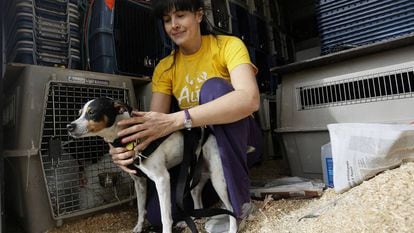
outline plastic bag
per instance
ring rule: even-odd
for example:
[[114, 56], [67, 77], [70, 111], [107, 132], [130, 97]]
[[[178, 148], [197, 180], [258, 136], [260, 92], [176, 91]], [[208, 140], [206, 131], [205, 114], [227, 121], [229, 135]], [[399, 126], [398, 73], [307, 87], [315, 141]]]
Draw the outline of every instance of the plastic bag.
[[296, 197], [303, 198], [308, 198], [321, 196], [325, 185], [322, 181], [314, 180], [310, 180], [305, 178], [297, 177], [283, 177], [283, 178], [268, 180], [252, 181], [250, 191], [252, 198], [262, 199], [266, 197], [267, 195], [271, 195], [273, 199], [288, 198]]
[[341, 193], [355, 186], [385, 170], [400, 166], [405, 161], [414, 161], [414, 126], [405, 124], [372, 124], [350, 123], [343, 123], [339, 124], [332, 124], [328, 125], [329, 132], [331, 141], [334, 179], [334, 188], [336, 192]]

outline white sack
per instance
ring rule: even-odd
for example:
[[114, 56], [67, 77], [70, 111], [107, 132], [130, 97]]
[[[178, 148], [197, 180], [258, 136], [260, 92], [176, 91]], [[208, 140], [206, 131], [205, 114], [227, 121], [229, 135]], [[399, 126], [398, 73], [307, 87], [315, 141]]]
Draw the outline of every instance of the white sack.
[[355, 186], [385, 170], [399, 166], [403, 161], [414, 161], [414, 126], [405, 124], [373, 124], [351, 123], [342, 123], [338, 124], [329, 124], [328, 128], [330, 136], [332, 151], [334, 182], [334, 188], [336, 192], [341, 193]]

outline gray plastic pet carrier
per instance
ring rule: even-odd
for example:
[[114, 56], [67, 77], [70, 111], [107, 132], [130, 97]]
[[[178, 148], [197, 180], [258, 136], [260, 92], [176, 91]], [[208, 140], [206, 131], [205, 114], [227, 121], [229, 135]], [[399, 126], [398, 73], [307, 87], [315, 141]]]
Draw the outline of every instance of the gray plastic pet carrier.
[[[403, 47], [368, 55], [345, 59], [340, 62], [332, 62], [333, 56], [321, 57], [312, 61], [315, 66], [304, 69], [299, 69], [283, 75], [281, 93], [277, 106], [281, 108], [277, 132], [282, 135], [289, 162], [292, 175], [313, 178], [322, 178], [321, 147], [329, 142], [329, 135], [326, 125], [334, 123], [410, 123], [414, 118], [414, 64], [413, 54], [414, 48], [411, 42], [410, 46]], [[393, 43], [403, 43], [401, 40]]]
[[[139, 105], [141, 109], [147, 109], [150, 92], [149, 87], [149, 80], [136, 79], [134, 92], [133, 81], [129, 77], [30, 65], [9, 65], [7, 69], [5, 79], [4, 107], [3, 111], [4, 145], [6, 160], [6, 194], [7, 202], [27, 232], [43, 232], [57, 224], [61, 224], [63, 219], [81, 215], [117, 205], [133, 200], [135, 195], [132, 180], [127, 173], [123, 172], [113, 164], [108, 153], [109, 149], [107, 143], [97, 137], [74, 139], [67, 135], [66, 125], [77, 118], [80, 109], [89, 99], [105, 96], [126, 102], [135, 108]], [[136, 100], [135, 91], [140, 93], [141, 100]]]

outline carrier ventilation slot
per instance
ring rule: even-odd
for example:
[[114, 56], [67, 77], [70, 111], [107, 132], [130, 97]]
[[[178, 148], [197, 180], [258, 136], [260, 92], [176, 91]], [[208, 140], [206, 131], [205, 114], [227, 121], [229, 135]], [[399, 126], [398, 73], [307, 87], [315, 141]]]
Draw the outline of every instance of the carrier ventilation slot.
[[128, 93], [126, 89], [118, 88], [78, 85], [53, 82], [49, 86], [44, 113], [41, 148], [41, 159], [50, 202], [55, 217], [62, 217], [75, 214], [82, 211], [117, 203], [126, 199], [130, 200], [133, 196], [132, 181], [126, 173], [120, 171], [110, 160], [107, 154], [109, 149], [107, 145], [101, 138], [93, 137], [74, 139], [68, 135], [66, 125], [77, 118], [79, 111], [84, 103], [94, 98], [105, 96], [128, 103]]
[[307, 110], [311, 109], [345, 105], [382, 101], [405, 98], [409, 98], [413, 97], [414, 87], [414, 75], [413, 68], [402, 69], [385, 72], [369, 74], [343, 80], [320, 83], [313, 85], [304, 85], [296, 88], [296, 93], [298, 106], [298, 110]]

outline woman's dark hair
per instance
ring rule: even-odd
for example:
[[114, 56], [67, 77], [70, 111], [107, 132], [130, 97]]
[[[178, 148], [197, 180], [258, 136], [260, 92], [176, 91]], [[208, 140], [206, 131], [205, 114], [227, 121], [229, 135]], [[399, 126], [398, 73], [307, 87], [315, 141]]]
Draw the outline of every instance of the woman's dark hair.
[[[201, 9], [204, 10], [204, 0], [152, 0], [152, 10], [155, 17], [159, 19], [163, 22], [163, 16], [167, 14], [171, 11], [175, 9], [177, 11], [188, 11], [195, 12]], [[209, 27], [210, 23], [209, 23], [204, 15], [202, 20], [200, 23], [200, 31], [201, 35], [216, 35]], [[175, 63], [178, 49], [180, 49], [177, 46], [174, 50], [173, 55], [174, 58], [171, 66], [164, 71], [165, 72], [175, 67]], [[174, 72], [175, 74], [175, 69]]]
[[[160, 19], [162, 20], [164, 15], [165, 15], [169, 12], [174, 9], [178, 11], [189, 11], [194, 12], [199, 10], [200, 9], [204, 10], [204, 1], [202, 0], [153, 0], [152, 3], [153, 13], [155, 17]], [[200, 22], [200, 27], [201, 35], [203, 35], [214, 34], [209, 29], [207, 20], [206, 19], [204, 15], [201, 24]]]

